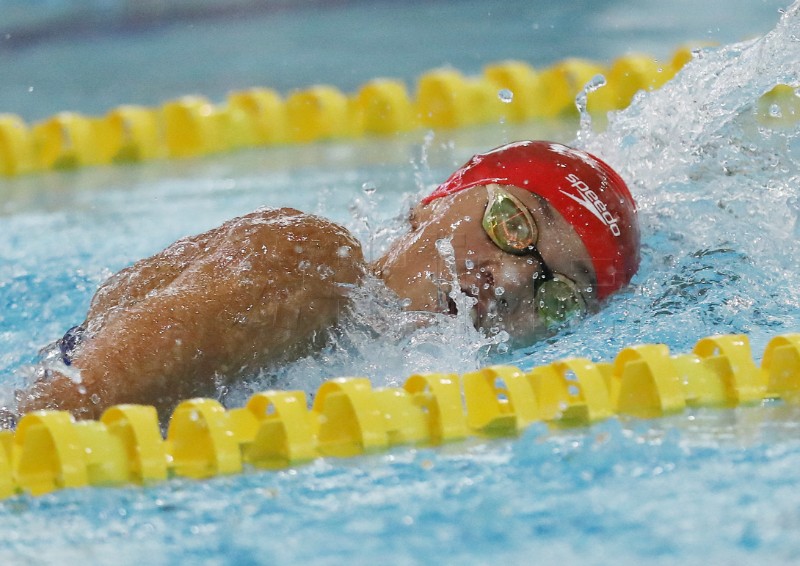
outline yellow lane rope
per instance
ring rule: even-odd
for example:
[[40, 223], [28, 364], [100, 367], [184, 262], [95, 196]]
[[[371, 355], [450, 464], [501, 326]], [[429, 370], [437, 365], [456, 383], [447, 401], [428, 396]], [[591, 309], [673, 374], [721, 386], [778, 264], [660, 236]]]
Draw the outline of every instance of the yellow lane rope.
[[792, 404], [800, 403], [800, 334], [776, 335], [766, 346], [760, 367], [754, 362], [747, 335], [725, 335], [702, 338], [689, 354], [672, 355], [664, 344], [635, 345], [622, 350], [612, 362], [597, 363], [581, 358], [565, 359], [524, 372], [513, 366], [494, 366], [463, 374], [421, 374], [410, 376], [402, 387], [373, 389], [368, 378], [336, 378], [321, 384], [309, 409], [304, 391], [270, 391], [254, 394], [243, 407], [226, 410], [215, 400], [194, 399], [181, 402], [171, 416], [165, 440], [162, 436], [154, 407], [122, 404], [107, 409], [99, 421], [76, 421], [65, 411], [38, 411], [22, 416], [15, 431], [0, 431], [0, 498], [22, 493], [37, 495], [64, 488], [155, 483], [171, 477], [203, 478], [241, 472], [245, 467], [278, 468], [299, 464], [321, 457], [345, 457], [380, 451], [399, 445], [435, 445], [475, 436], [517, 435], [535, 421], [561, 426], [588, 425], [616, 415], [650, 418], [682, 412], [688, 407], [729, 407], [758, 404], [769, 398]]
[[[286, 99], [270, 88], [255, 88], [230, 93], [225, 101], [216, 105], [200, 95], [185, 96], [154, 108], [124, 104], [99, 117], [64, 111], [30, 126], [17, 115], [0, 113], [0, 176], [14, 176], [31, 172], [161, 159], [195, 157], [245, 148], [395, 134], [422, 128], [447, 129], [502, 122], [519, 123], [537, 119], [566, 118], [576, 114], [575, 95], [599, 73], [606, 78], [606, 86], [588, 94], [587, 108], [595, 116], [626, 107], [638, 90], [658, 88], [675, 75], [691, 57], [689, 46], [676, 50], [669, 64], [662, 64], [647, 55], [629, 54], [615, 60], [610, 66], [583, 59], [568, 58], [540, 71], [521, 61], [507, 61], [487, 66], [481, 76], [469, 77], [452, 68], [431, 70], [419, 77], [413, 100], [404, 82], [393, 79], [374, 79], [364, 84], [356, 93], [348, 95], [329, 85], [318, 85], [291, 93]], [[791, 86], [779, 85], [759, 100], [758, 118], [771, 126], [793, 125], [800, 116], [800, 100]]]
[[413, 98], [402, 80], [377, 78], [366, 83], [350, 96], [331, 86], [319, 85], [290, 93], [286, 98], [270, 88], [255, 88], [230, 93], [225, 101], [216, 105], [202, 96], [187, 96], [167, 102], [156, 108], [124, 104], [99, 117], [64, 111], [29, 126], [17, 115], [0, 113], [0, 176], [12, 176], [37, 171], [159, 159], [193, 157], [251, 147], [353, 138], [368, 135], [388, 135], [423, 128], [454, 128], [505, 121], [514, 123], [543, 118], [559, 118], [576, 114], [575, 95], [595, 76], [602, 73], [608, 84], [588, 95], [588, 111], [598, 114], [626, 107], [637, 90], [658, 88], [668, 80], [692, 57], [689, 46], [676, 49], [670, 62], [662, 64], [647, 55], [629, 54], [614, 60], [610, 66], [589, 60], [569, 58], [539, 71], [521, 61], [507, 61], [488, 65], [480, 76], [466, 76], [452, 68], [431, 70], [419, 77]]

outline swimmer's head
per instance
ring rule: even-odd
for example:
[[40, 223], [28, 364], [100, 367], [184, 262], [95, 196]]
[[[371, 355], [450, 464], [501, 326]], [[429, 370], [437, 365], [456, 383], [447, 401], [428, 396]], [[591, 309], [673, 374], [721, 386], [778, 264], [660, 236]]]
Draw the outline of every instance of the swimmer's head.
[[610, 166], [592, 155], [560, 144], [540, 141], [526, 141], [506, 145], [485, 154], [477, 155], [421, 202], [428, 204], [437, 199], [472, 187], [493, 184], [519, 187], [544, 198], [575, 230], [591, 256], [598, 284], [597, 297], [603, 299], [628, 283], [638, 268], [640, 239], [635, 203], [624, 181]]
[[639, 233], [635, 204], [622, 178], [602, 161], [589, 154], [559, 144], [547, 142], [516, 142], [476, 156], [454, 173], [412, 211], [412, 230], [392, 246], [376, 267], [390, 288], [409, 301], [411, 310], [454, 311], [454, 302], [448, 299], [454, 279], [435, 244], [437, 240], [450, 237], [454, 251], [456, 276], [462, 292], [477, 299], [472, 314], [476, 327], [490, 331], [505, 330], [518, 342], [529, 342], [575, 313], [596, 310], [599, 302], [629, 282], [639, 265]]

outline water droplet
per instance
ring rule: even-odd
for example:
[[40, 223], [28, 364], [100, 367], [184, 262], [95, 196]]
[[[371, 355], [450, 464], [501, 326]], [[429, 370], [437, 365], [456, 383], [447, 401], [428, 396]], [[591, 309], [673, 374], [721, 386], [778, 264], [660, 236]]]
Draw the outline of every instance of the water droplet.
[[770, 105], [769, 110], [769, 115], [774, 118], [778, 118], [782, 117], [782, 114], [781, 107], [777, 104], [774, 103]]
[[606, 85], [607, 83], [605, 76], [601, 74], [597, 74], [588, 82], [586, 84], [584, 88], [585, 92], [591, 93]]
[[311, 266], [311, 262], [307, 260], [301, 260], [303, 261], [299, 262], [298, 267], [301, 271], [305, 271], [306, 270]]
[[575, 99], [575, 105], [579, 113], [580, 121], [579, 138], [586, 136], [591, 131], [592, 125], [592, 119], [588, 109], [588, 99], [589, 95], [607, 84], [606, 78], [601, 74], [597, 74], [588, 81], [583, 88], [577, 95]]
[[412, 303], [412, 300], [409, 298], [404, 298], [400, 303], [401, 307], [406, 308], [410, 307]]
[[465, 263], [466, 268], [470, 270], [474, 268], [474, 266], [475, 266], [473, 261], [469, 259], [467, 259], [466, 258]]
[[495, 296], [499, 296], [498, 297], [503, 295], [505, 291], [504, 287], [500, 286], [499, 286], [495, 288], [494, 291]]
[[580, 389], [576, 386], [571, 384], [568, 388], [568, 392], [570, 396], [577, 397], [580, 393]]
[[377, 188], [375, 184], [371, 182], [366, 182], [362, 184], [362, 189], [366, 196], [371, 196], [376, 192]]
[[498, 97], [500, 101], [507, 104], [512, 102], [514, 94], [511, 90], [504, 88], [498, 91]]
[[443, 255], [451, 255], [455, 252], [451, 242], [448, 238], [443, 238], [435, 241], [435, 246], [438, 252]]
[[96, 405], [100, 403], [101, 401], [101, 399], [99, 395], [97, 394], [92, 394], [90, 398], [91, 402]]

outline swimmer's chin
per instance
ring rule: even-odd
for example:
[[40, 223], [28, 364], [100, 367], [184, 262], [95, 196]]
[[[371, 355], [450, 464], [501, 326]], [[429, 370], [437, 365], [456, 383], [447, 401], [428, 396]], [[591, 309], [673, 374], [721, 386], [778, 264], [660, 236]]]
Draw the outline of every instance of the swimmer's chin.
[[[466, 309], [468, 313], [464, 322], [469, 321], [474, 329], [490, 341], [498, 337], [496, 346], [502, 345], [509, 349], [518, 349], [528, 347], [557, 333], [566, 325], [548, 326], [534, 315], [519, 325], [505, 323], [501, 320], [509, 315], [497, 301], [478, 297], [462, 287], [460, 299], [453, 299], [444, 289], [440, 289], [438, 302], [430, 298], [422, 308], [415, 304], [407, 304], [404, 309], [405, 321], [408, 328], [413, 329], [426, 328], [434, 325], [444, 317], [451, 318], [459, 318]], [[435, 303], [437, 308], [426, 308]]]
[[479, 299], [472, 308], [470, 312], [474, 328], [488, 338], [495, 338], [498, 345], [502, 344], [504, 349], [514, 350], [529, 347], [541, 341], [552, 337], [576, 321], [571, 320], [558, 324], [550, 325], [544, 322], [534, 313], [519, 320], [519, 314], [511, 313], [501, 307], [494, 301], [490, 301], [488, 305]]

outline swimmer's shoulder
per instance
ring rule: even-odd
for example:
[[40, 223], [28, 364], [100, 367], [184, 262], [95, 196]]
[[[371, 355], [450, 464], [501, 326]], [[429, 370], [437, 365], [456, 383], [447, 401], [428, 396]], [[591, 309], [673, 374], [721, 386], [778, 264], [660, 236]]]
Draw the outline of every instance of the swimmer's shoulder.
[[324, 247], [330, 247], [341, 255], [343, 247], [347, 247], [353, 252], [352, 256], [363, 262], [363, 257], [360, 243], [352, 233], [344, 226], [320, 215], [305, 212], [289, 207], [280, 208], [261, 208], [237, 219], [233, 219], [231, 222], [259, 227], [270, 232], [276, 231], [284, 237], [286, 241], [312, 241]]

